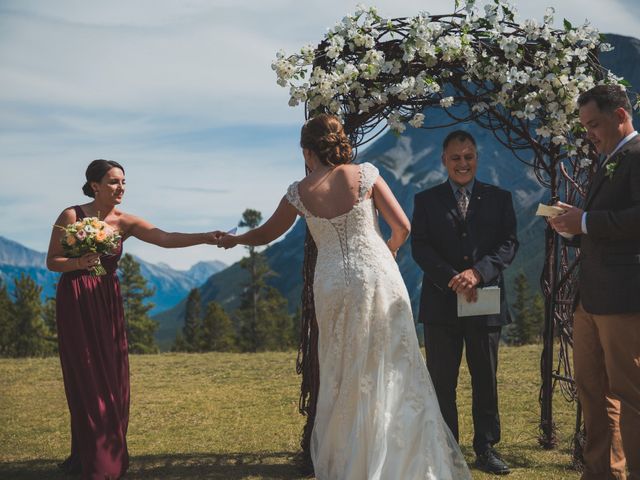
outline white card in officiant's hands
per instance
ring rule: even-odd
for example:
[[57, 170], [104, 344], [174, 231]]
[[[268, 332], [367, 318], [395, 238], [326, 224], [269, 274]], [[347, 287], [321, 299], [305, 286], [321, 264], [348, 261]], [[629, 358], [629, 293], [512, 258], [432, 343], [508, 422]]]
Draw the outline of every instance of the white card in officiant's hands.
[[457, 313], [458, 317], [499, 314], [500, 312], [500, 288], [497, 286], [489, 286], [491, 287], [477, 288], [477, 302], [468, 302], [463, 294], [457, 294]]

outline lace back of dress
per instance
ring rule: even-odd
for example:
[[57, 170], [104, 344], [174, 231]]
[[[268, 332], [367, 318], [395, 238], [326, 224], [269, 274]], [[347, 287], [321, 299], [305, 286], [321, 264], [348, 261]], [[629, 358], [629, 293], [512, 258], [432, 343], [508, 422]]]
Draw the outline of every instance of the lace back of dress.
[[364, 200], [367, 194], [373, 185], [378, 174], [378, 169], [369, 163], [359, 164], [359, 194], [357, 202], [350, 211], [343, 215], [330, 220], [330, 222], [338, 237], [343, 259], [343, 268], [345, 279], [345, 285], [350, 285], [352, 265], [352, 256], [349, 248], [349, 235], [352, 235], [365, 232], [351, 232], [349, 226], [353, 224], [352, 216]]
[[[351, 242], [351, 236], [361, 234], [365, 234], [365, 232], [359, 232], [355, 218], [367, 194], [373, 186], [378, 175], [378, 169], [369, 163], [359, 164], [359, 174], [358, 197], [357, 201], [348, 212], [330, 219], [326, 218], [316, 217], [308, 211], [301, 200], [298, 185], [299, 182], [295, 182], [288, 188], [286, 198], [296, 209], [304, 215], [308, 222], [319, 224], [320, 230], [325, 230], [328, 226], [335, 234], [338, 240], [342, 262], [345, 283], [348, 287], [351, 281], [353, 262], [353, 257], [350, 246]], [[311, 228], [313, 235], [315, 229]], [[321, 245], [323, 242], [316, 242]]]
[[328, 221], [334, 229], [339, 240], [343, 263], [343, 268], [345, 279], [345, 284], [349, 285], [350, 281], [351, 261], [349, 249], [348, 234], [348, 223], [349, 215], [347, 214]]

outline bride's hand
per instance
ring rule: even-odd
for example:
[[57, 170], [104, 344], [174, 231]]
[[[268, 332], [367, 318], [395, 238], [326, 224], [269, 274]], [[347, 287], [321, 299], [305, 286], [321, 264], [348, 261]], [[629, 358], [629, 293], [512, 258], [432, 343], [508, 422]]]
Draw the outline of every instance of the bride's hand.
[[396, 259], [399, 248], [393, 248], [390, 244], [390, 243], [392, 239], [391, 238], [387, 240], [386, 244], [390, 251], [394, 259]]
[[206, 235], [206, 244], [213, 245], [218, 245], [218, 243], [221, 237], [225, 235], [225, 233], [221, 231], [215, 230], [217, 231], [208, 232]]
[[217, 244], [219, 248], [223, 248], [227, 249], [235, 247], [238, 243], [237, 238], [237, 236], [230, 234], [223, 234], [222, 236], [218, 238], [218, 240]]

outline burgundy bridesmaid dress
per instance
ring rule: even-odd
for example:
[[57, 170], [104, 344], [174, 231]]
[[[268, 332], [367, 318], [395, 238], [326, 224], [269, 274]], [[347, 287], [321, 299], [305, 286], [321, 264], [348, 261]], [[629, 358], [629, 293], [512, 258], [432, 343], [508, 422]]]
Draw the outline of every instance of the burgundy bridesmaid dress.
[[[72, 441], [71, 456], [67, 462], [72, 465], [81, 464], [83, 479], [117, 479], [127, 471], [129, 461], [126, 440], [128, 426], [130, 393], [128, 350], [123, 304], [116, 270], [118, 261], [122, 253], [122, 242], [115, 253], [101, 257], [101, 262], [108, 274], [101, 276], [93, 276], [85, 269], [61, 274], [57, 289], [56, 305], [59, 351], [66, 395], [70, 412]], [[76, 215], [79, 220], [85, 217], [81, 207], [75, 206]]]

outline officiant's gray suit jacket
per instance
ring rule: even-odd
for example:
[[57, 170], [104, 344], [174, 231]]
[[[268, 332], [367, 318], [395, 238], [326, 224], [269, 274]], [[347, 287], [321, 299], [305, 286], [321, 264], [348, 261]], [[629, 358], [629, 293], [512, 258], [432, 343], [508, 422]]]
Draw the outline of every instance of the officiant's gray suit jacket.
[[506, 301], [504, 282], [502, 272], [514, 259], [518, 246], [516, 231], [516, 219], [510, 192], [476, 180], [471, 195], [466, 218], [460, 215], [453, 191], [448, 181], [417, 194], [414, 199], [411, 242], [413, 258], [424, 272], [419, 314], [419, 322], [434, 324], [445, 324], [458, 321], [457, 312], [457, 296], [447, 285], [453, 276], [466, 269], [474, 267], [482, 277], [481, 286], [498, 285], [501, 289], [501, 309], [499, 314], [474, 317], [474, 321], [489, 326], [498, 326], [510, 323], [511, 319]]

